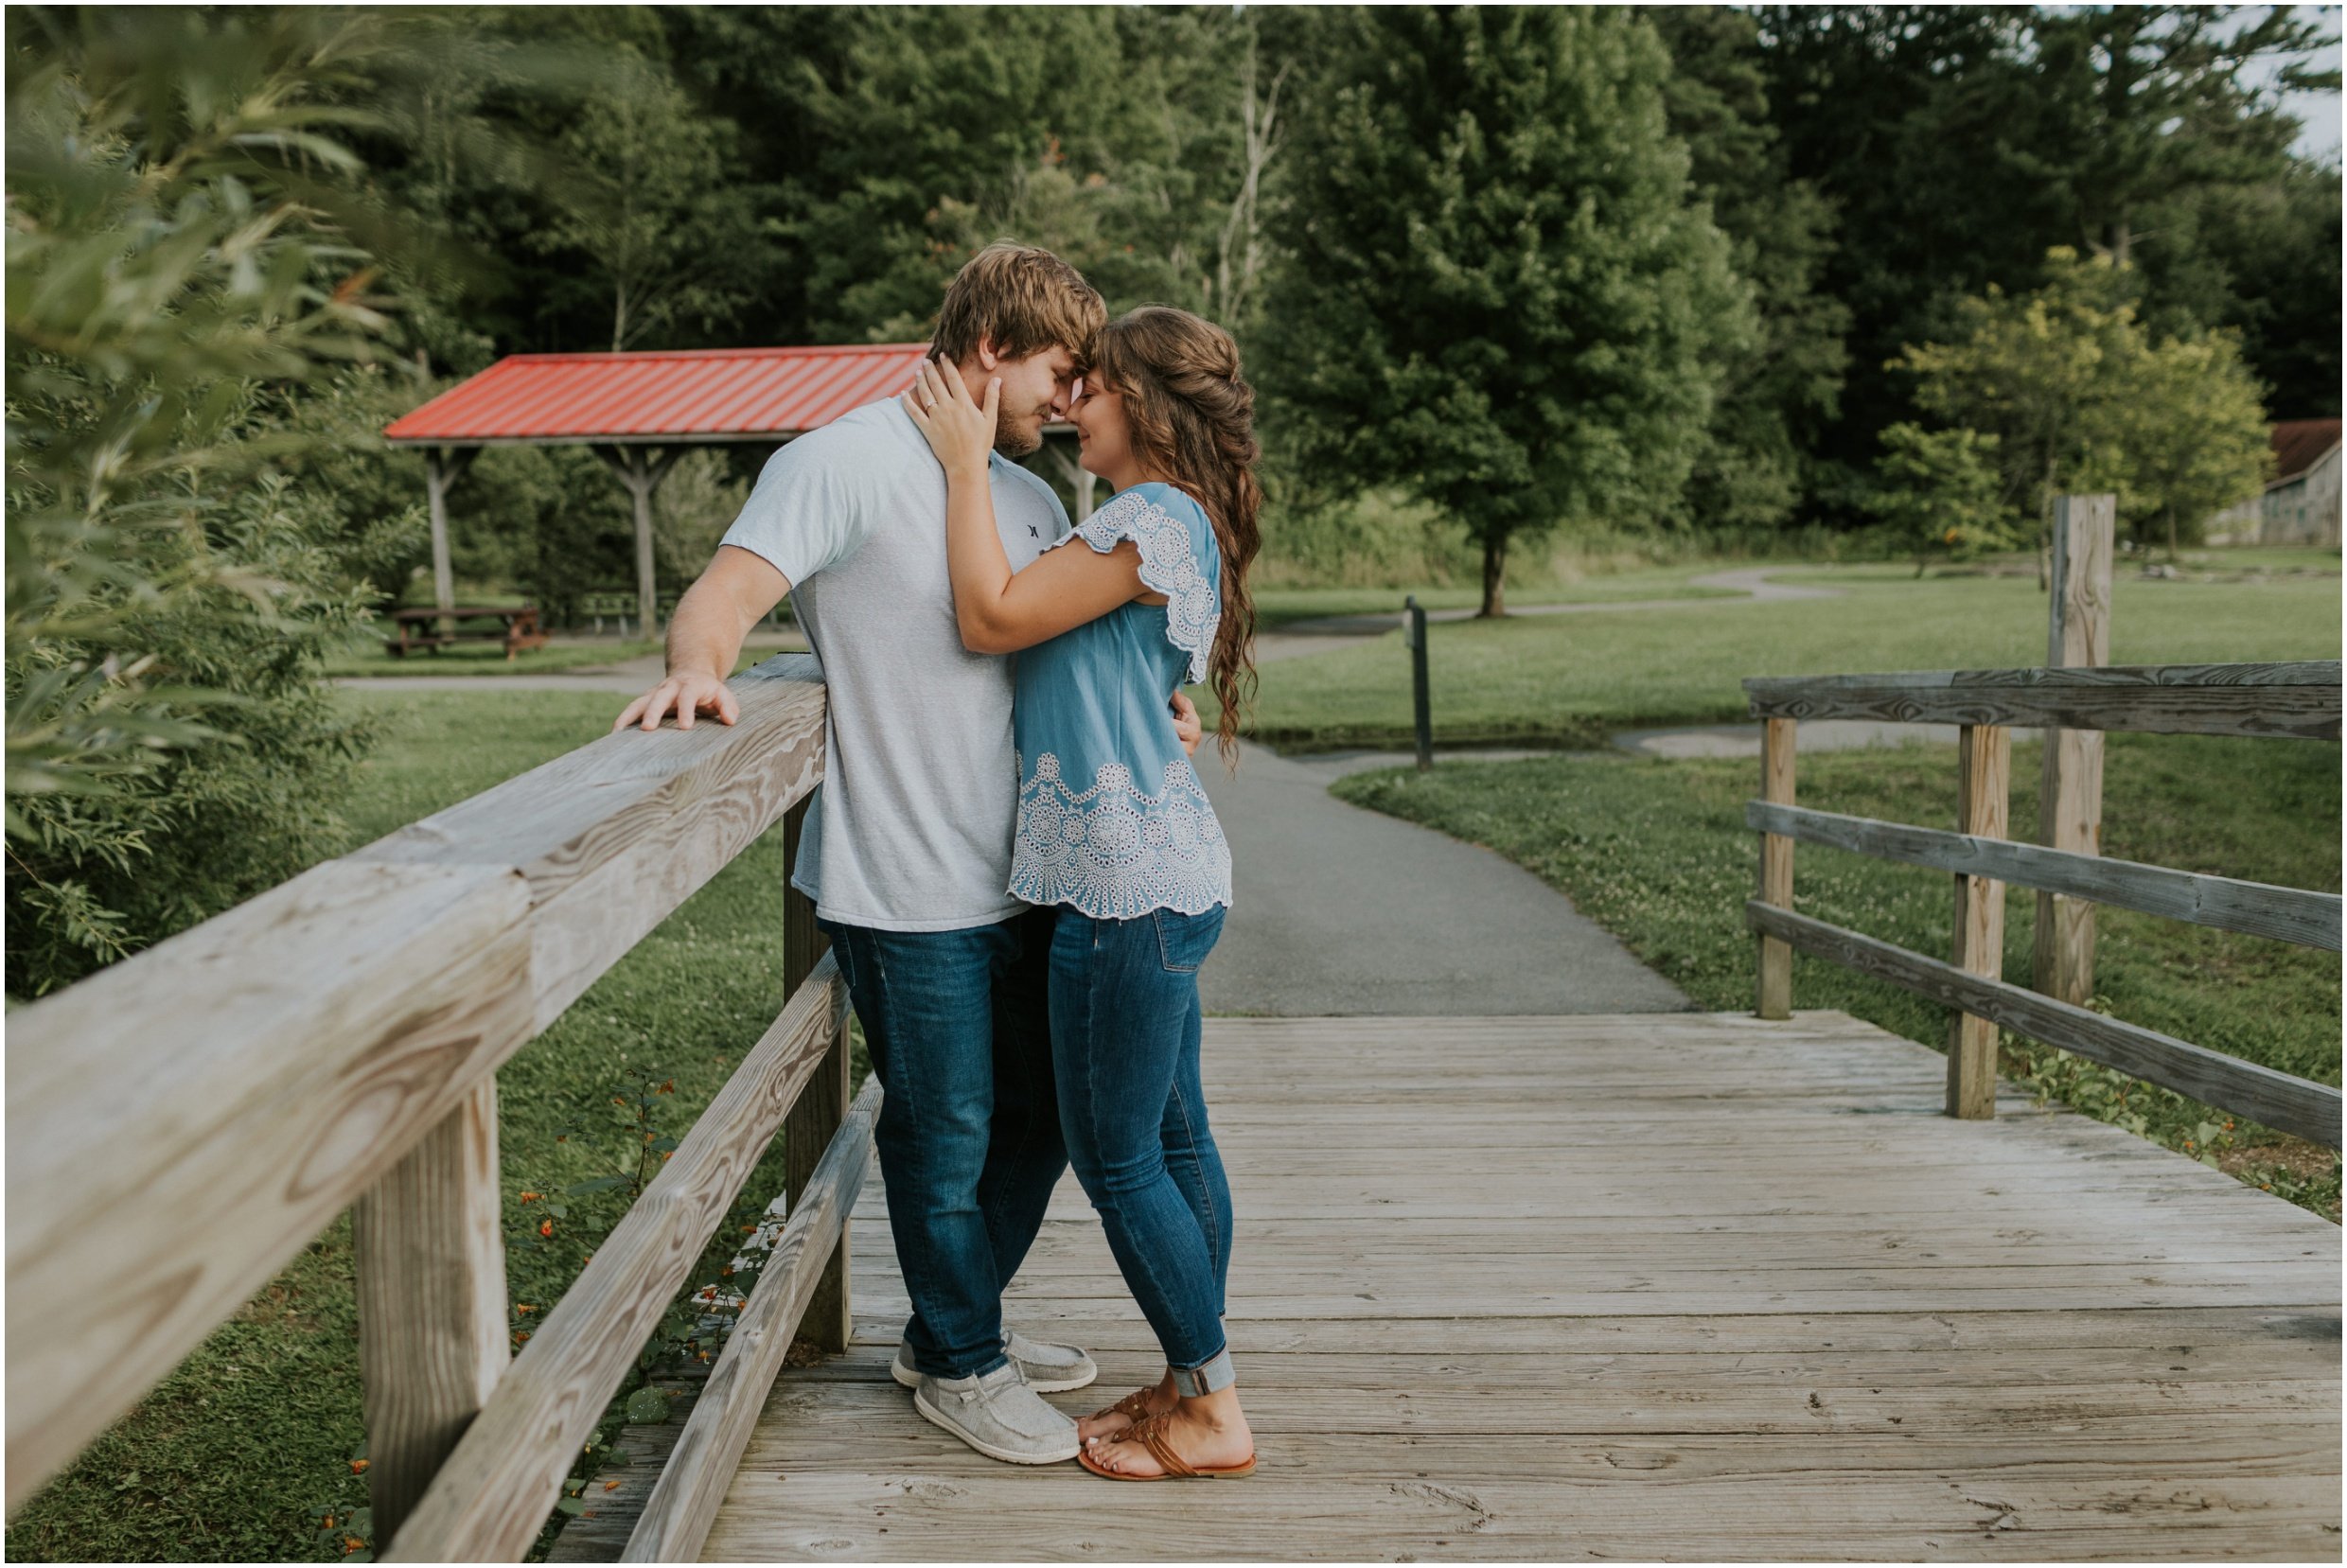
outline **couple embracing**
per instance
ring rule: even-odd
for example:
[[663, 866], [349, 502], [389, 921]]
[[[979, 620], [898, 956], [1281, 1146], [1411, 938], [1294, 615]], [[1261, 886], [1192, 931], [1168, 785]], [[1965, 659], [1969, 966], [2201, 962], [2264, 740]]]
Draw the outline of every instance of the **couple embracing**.
[[[970, 260], [946, 291], [929, 361], [908, 394], [861, 407], [780, 449], [671, 624], [666, 679], [623, 713], [616, 728], [736, 716], [725, 681], [749, 630], [787, 593], [826, 673], [829, 760], [792, 879], [817, 904], [885, 1091], [876, 1138], [894, 1243], [913, 1309], [892, 1367], [922, 1415], [990, 1457], [1025, 1464], [1067, 1460], [1118, 1481], [1247, 1475], [1255, 1459], [1223, 1327], [1233, 1210], [1201, 1093], [1199, 966], [1215, 944], [1230, 897], [1231, 854], [1191, 764], [1201, 726], [1180, 685], [1209, 680], [1220, 700], [1219, 746], [1232, 754], [1254, 619], [1244, 580], [1259, 545], [1252, 396], [1227, 333], [1187, 312], [1152, 306], [1109, 322], [1099, 293], [1051, 253], [998, 242]], [[1071, 1163], [1167, 1361], [1163, 1379], [1074, 1422], [1038, 1396], [1086, 1386], [1098, 1374], [1087, 1352], [1005, 1330], [1000, 1297], [1039, 1230], [1052, 1189]], [[1051, 488], [1015, 463], [1056, 418], [1074, 422], [1085, 468], [1113, 485], [1115, 496], [1074, 529]]]

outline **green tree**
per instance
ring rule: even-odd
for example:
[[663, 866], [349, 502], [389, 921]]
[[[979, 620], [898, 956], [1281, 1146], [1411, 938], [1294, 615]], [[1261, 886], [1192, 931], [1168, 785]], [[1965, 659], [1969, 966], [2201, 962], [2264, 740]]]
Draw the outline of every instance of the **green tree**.
[[556, 140], [568, 166], [545, 192], [553, 219], [533, 237], [542, 255], [579, 258], [585, 266], [557, 272], [558, 291], [574, 296], [590, 290], [609, 320], [609, 346], [615, 352], [653, 339], [665, 344], [676, 326], [689, 323], [705, 330], [733, 321], [750, 296], [749, 279], [773, 260], [771, 238], [760, 212], [769, 198], [739, 171], [732, 121], [701, 113], [663, 66], [622, 45]]
[[2173, 199], [2153, 209], [2147, 223], [2158, 231], [2157, 241], [2141, 245], [2147, 321], [2179, 334], [2214, 325], [2239, 332], [2243, 358], [2254, 376], [2269, 389], [2268, 409], [2275, 419], [2336, 416], [2340, 413], [2341, 182], [2338, 166], [2293, 158], [2275, 177], [2244, 185], [2205, 188]]
[[2257, 490], [2268, 461], [2268, 431], [2255, 382], [2242, 364], [2235, 339], [2220, 332], [2158, 339], [2137, 319], [2127, 272], [2106, 255], [2083, 260], [2066, 248], [2049, 253], [2045, 286], [2017, 297], [1994, 289], [1962, 303], [1951, 341], [1911, 347], [1899, 363], [1917, 377], [1916, 402], [1950, 426], [1993, 435], [2004, 503], [2047, 527], [2056, 495], [2115, 491], [2123, 517], [2143, 538], [2158, 524], [2173, 546], [2180, 529], [2197, 529], [2211, 513]]
[[2244, 76], [2261, 62], [2277, 64], [2275, 87], [2338, 88], [2339, 72], [2312, 67], [2312, 58], [2338, 38], [2291, 7], [2268, 7], [2261, 16], [2232, 6], [2137, 6], [2049, 9], [2033, 17], [2034, 61], [2043, 115], [2038, 134], [2049, 156], [2067, 165], [2065, 182], [2075, 204], [2080, 241], [2106, 251], [2124, 266], [2133, 259], [2144, 211], [2189, 189], [2245, 185], [2278, 174], [2299, 125], [2282, 110], [2278, 93]]
[[1880, 484], [1868, 502], [1890, 535], [1914, 555], [1919, 578], [1932, 558], [2008, 547], [2020, 537], [2013, 513], [2002, 498], [2003, 484], [1995, 463], [1998, 438], [1967, 429], [1931, 431], [1910, 421], [1886, 428], [1877, 471]]
[[1690, 149], [1692, 183], [1731, 243], [1732, 266], [1753, 290], [1757, 329], [1749, 345], [1730, 358], [1704, 443], [1686, 486], [1685, 513], [1699, 528], [1768, 529], [1783, 523], [1809, 486], [1808, 465], [1821, 430], [1837, 416], [1847, 355], [1848, 308], [1823, 291], [1824, 269], [1833, 250], [1833, 214], [1811, 182], [1791, 178], [1781, 137], [1770, 119], [1763, 49], [1757, 22], [1746, 11], [1716, 7], [1661, 8], [1650, 14], [1674, 61], [1665, 89], [1671, 129]]
[[1348, 487], [1398, 482], [1445, 509], [1483, 548], [1485, 615], [1502, 614], [1509, 544], [1568, 520], [1651, 520], [1674, 504], [1704, 434], [1722, 358], [1747, 340], [1751, 308], [1729, 267], [1727, 243], [1688, 190], [1686, 151], [1668, 132], [1662, 92], [1669, 61], [1650, 26], [1627, 12], [1567, 9], [1388, 9], [1349, 17], [1336, 76], [1295, 149], [1314, 178], [1295, 183], [1279, 232], [1293, 257], [1267, 314], [1273, 389], [1302, 430], [1301, 458], [1325, 482]]
[[2180, 537], [2197, 540], [2208, 519], [2228, 505], [2258, 494], [2272, 467], [2270, 430], [2254, 379], [2242, 363], [2237, 343], [2229, 333], [2206, 333], [2161, 342], [2135, 358], [2126, 390], [2113, 408], [2122, 460], [2121, 513], [2145, 544], [2158, 527], [2174, 560]]
[[370, 254], [390, 250], [400, 226], [364, 189], [358, 161], [341, 138], [353, 127], [384, 123], [374, 104], [381, 84], [432, 67], [403, 19], [362, 12], [91, 9], [68, 12], [21, 9], [9, 13], [7, 637], [9, 986], [39, 992], [283, 878], [340, 834], [334, 804], [361, 733], [338, 714], [318, 674], [324, 647], [350, 631], [363, 604], [344, 565], [341, 522], [291, 477], [309, 444], [284, 400], [333, 366], [366, 357], [386, 325]]
[[1915, 402], [1947, 423], [1995, 435], [2006, 503], [2049, 529], [2056, 496], [2117, 487], [2125, 458], [2119, 444], [2119, 405], [2137, 377], [2137, 361], [2147, 347], [2121, 271], [2107, 256], [2082, 260], [2069, 249], [2050, 253], [2045, 286], [2025, 294], [2008, 294], [1995, 286], [1959, 303], [1950, 341], [1910, 346], [1897, 363], [1915, 377]]

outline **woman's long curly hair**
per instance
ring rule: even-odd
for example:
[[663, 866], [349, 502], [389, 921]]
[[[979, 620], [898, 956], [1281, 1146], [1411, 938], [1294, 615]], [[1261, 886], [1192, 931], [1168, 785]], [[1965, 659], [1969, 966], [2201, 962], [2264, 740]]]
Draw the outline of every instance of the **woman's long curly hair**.
[[1234, 764], [1243, 709], [1252, 702], [1256, 681], [1251, 650], [1256, 618], [1245, 576], [1261, 547], [1259, 519], [1263, 495], [1252, 471], [1262, 453], [1253, 428], [1253, 390], [1243, 376], [1236, 343], [1222, 327], [1176, 308], [1142, 306], [1106, 325], [1093, 366], [1121, 396], [1135, 456], [1144, 468], [1181, 487], [1203, 504], [1215, 535], [1222, 560], [1221, 614], [1209, 663], [1209, 680], [1222, 707], [1216, 737], [1226, 765]]

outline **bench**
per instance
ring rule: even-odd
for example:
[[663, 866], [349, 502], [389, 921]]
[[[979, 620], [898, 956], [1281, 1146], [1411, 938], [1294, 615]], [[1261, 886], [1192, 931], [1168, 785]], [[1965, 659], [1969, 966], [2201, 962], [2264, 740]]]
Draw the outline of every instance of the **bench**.
[[[538, 608], [526, 606], [516, 608], [404, 608], [392, 615], [398, 631], [397, 641], [385, 643], [388, 653], [399, 658], [417, 648], [436, 653], [440, 647], [461, 642], [501, 642], [510, 661], [520, 651], [546, 646], [549, 639], [539, 626]], [[455, 629], [456, 623], [468, 620], [497, 620], [497, 628]], [[450, 629], [437, 629], [445, 622]]]

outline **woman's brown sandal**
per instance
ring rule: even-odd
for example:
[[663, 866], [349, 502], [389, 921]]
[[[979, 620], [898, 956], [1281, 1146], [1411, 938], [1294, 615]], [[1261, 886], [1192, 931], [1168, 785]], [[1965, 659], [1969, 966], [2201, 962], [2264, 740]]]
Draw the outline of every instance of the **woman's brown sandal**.
[[1095, 1412], [1087, 1418], [1095, 1421], [1103, 1420], [1112, 1416], [1122, 1415], [1129, 1423], [1137, 1423], [1151, 1414], [1149, 1402], [1156, 1388], [1153, 1386], [1135, 1390], [1113, 1403]]
[[1164, 1433], [1170, 1411], [1139, 1417], [1132, 1426], [1111, 1442], [1139, 1441], [1159, 1464], [1161, 1473], [1146, 1475], [1121, 1473], [1095, 1461], [1089, 1447], [1080, 1450], [1077, 1458], [1085, 1470], [1104, 1478], [1121, 1481], [1145, 1481], [1237, 1478], [1252, 1474], [1257, 1465], [1253, 1452], [1238, 1466], [1200, 1467], [1188, 1464], [1174, 1451]]

